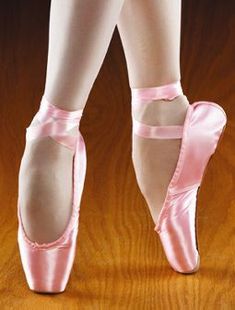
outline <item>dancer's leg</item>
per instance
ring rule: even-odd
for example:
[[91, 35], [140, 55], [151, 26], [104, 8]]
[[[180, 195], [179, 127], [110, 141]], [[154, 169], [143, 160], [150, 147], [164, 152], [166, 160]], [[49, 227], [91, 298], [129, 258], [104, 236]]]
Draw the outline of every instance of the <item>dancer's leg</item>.
[[[130, 87], [135, 88], [143, 88], [160, 86], [180, 80], [180, 43], [181, 21], [181, 0], [126, 0], [123, 6], [118, 23], [118, 28], [122, 41], [127, 63]], [[139, 186], [148, 203], [152, 217], [156, 221], [163, 203], [168, 185], [175, 169], [178, 158], [181, 139], [147, 139], [134, 135], [133, 140], [133, 162]], [[171, 101], [163, 100], [156, 100], [137, 109], [133, 108], [133, 113], [136, 119], [144, 123], [151, 125], [181, 125], [184, 121], [185, 115], [189, 104], [186, 96], [182, 95]]]
[[[50, 102], [60, 108], [71, 111], [84, 108], [87, 98], [101, 66], [114, 30], [124, 0], [100, 0], [96, 1], [88, 0], [52, 0], [51, 5], [48, 59], [45, 89], [45, 95]], [[73, 152], [57, 143], [48, 137], [27, 142], [19, 171], [19, 193], [23, 223], [28, 237], [40, 243], [53, 241], [61, 235], [70, 218], [72, 207], [72, 166]]]

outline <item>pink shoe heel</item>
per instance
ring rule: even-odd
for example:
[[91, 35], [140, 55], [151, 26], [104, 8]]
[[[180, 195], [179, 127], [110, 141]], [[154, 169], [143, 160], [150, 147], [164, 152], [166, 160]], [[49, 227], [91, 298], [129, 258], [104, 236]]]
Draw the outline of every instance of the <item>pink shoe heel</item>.
[[50, 136], [53, 139], [64, 146], [69, 148], [75, 151], [73, 163], [73, 206], [71, 218], [66, 228], [61, 236], [53, 242], [40, 244], [29, 239], [26, 234], [22, 222], [19, 201], [19, 196], [17, 206], [18, 224], [18, 242], [21, 260], [23, 268], [29, 288], [34, 291], [44, 293], [56, 293], [63, 292], [66, 287], [74, 261], [76, 249], [76, 242], [78, 230], [80, 203], [84, 185], [86, 170], [86, 150], [84, 140], [78, 128], [77, 135], [71, 135], [66, 132], [78, 126], [82, 115], [82, 110], [72, 111], [66, 111], [58, 108], [48, 102], [43, 95], [40, 106], [35, 118], [41, 122], [37, 125], [30, 125], [26, 130], [26, 140], [31, 140], [40, 137]]
[[[144, 138], [163, 139], [181, 138], [181, 146], [178, 160], [175, 171], [167, 189], [166, 197], [154, 229], [158, 233], [168, 261], [172, 268], [176, 271], [182, 273], [194, 273], [199, 269], [200, 261], [198, 246], [196, 227], [196, 217], [197, 195], [204, 175], [210, 159], [215, 152], [225, 129], [227, 121], [227, 117], [225, 112], [221, 106], [213, 102], [205, 101], [198, 101], [189, 105], [183, 126], [149, 126], [134, 119], [132, 112], [133, 128], [133, 133]], [[163, 99], [171, 100], [181, 94], [183, 94], [180, 81], [159, 87], [147, 88], [132, 88], [132, 108], [137, 105], [143, 105], [154, 100]]]

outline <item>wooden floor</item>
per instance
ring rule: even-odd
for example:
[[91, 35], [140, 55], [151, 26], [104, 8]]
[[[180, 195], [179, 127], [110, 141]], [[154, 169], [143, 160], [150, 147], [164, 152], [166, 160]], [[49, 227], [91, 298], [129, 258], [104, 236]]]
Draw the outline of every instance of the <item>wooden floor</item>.
[[191, 101], [202, 100], [214, 101], [222, 105], [228, 116], [228, 124], [222, 141], [208, 167], [198, 198], [198, 236], [201, 267], [195, 275], [182, 275], [173, 271], [167, 261], [157, 235], [147, 206], [137, 186], [131, 159], [131, 137], [130, 94], [125, 61], [118, 33], [115, 31], [108, 53], [87, 103], [81, 125], [88, 152], [88, 167], [81, 207], [79, 232], [75, 262], [67, 288], [63, 294], [53, 295], [36, 294], [28, 289], [19, 256], [17, 241], [17, 218], [16, 211], [18, 170], [25, 143], [25, 128], [38, 108], [45, 81], [49, 8], [49, 1], [0, 1], [0, 118], [0, 189], [1, 205], [0, 230], [0, 309], [80, 309], [91, 310], [128, 309], [138, 310], [147, 309], [188, 309], [213, 309], [230, 310], [235, 309], [235, 121], [235, 1], [201, 0], [183, 2], [181, 57], [182, 81], [185, 93]]

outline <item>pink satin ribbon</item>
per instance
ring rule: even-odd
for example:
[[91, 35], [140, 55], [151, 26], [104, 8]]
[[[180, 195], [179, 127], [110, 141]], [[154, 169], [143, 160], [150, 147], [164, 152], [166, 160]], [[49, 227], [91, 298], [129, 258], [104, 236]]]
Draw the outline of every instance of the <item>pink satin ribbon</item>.
[[171, 126], [153, 126], [147, 125], [137, 121], [138, 120], [133, 120], [133, 129], [134, 133], [145, 138], [152, 138], [164, 139], [181, 138], [182, 136], [183, 130], [183, 126], [179, 125]]
[[68, 134], [67, 132], [75, 127], [78, 127], [81, 118], [83, 113], [83, 109], [75, 111], [68, 111], [58, 108], [50, 103], [43, 95], [41, 101], [39, 110], [34, 117], [42, 123], [40, 125], [30, 126], [26, 129], [26, 140], [32, 140], [40, 137], [51, 136], [55, 140], [74, 151], [77, 143], [77, 135], [73, 136]]
[[171, 100], [175, 98], [183, 93], [180, 81], [178, 81], [173, 83], [162, 86], [147, 88], [131, 88], [132, 98], [132, 115], [133, 133], [134, 133], [145, 138], [152, 138], [165, 139], [180, 138], [182, 137], [183, 129], [183, 125], [162, 126], [158, 126], [148, 125], [141, 122], [137, 120], [133, 117], [133, 108], [137, 107], [141, 107], [141, 105], [146, 104], [153, 101], [153, 100], [157, 100], [162, 99]]
[[157, 100], [161, 99], [162, 100], [166, 99], [167, 100], [172, 100], [179, 95], [182, 95], [183, 93], [180, 80], [172, 83], [161, 86], [156, 87], [140, 88], [132, 88], [131, 90], [132, 94], [132, 98], [135, 102], [138, 101], [144, 102], [146, 101]]

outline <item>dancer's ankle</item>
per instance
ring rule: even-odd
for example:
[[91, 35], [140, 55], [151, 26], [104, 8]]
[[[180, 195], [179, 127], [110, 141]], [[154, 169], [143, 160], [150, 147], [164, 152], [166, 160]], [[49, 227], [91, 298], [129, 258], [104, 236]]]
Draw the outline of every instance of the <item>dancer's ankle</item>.
[[166, 125], [164, 126], [171, 125], [179, 125], [183, 124], [185, 117], [189, 104], [189, 102], [186, 96], [182, 94], [178, 96], [172, 100], [154, 100], [146, 104], [133, 108], [133, 115], [136, 119], [145, 123], [145, 124], [159, 126]]

